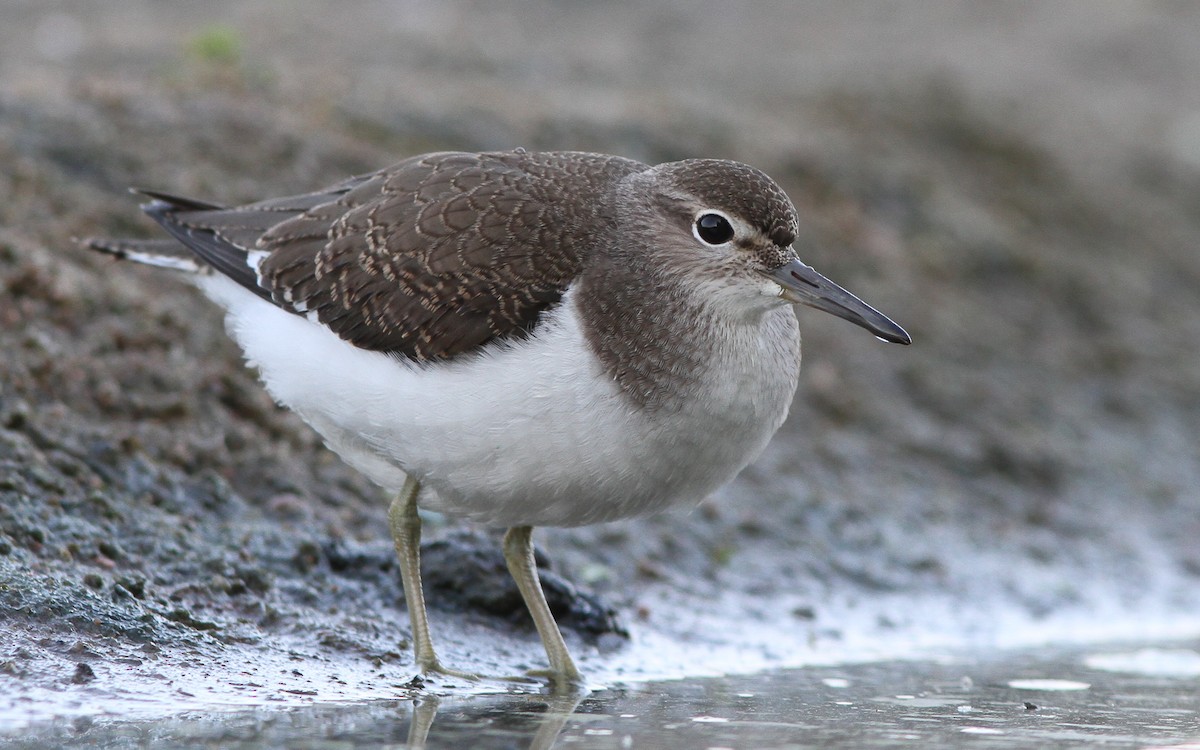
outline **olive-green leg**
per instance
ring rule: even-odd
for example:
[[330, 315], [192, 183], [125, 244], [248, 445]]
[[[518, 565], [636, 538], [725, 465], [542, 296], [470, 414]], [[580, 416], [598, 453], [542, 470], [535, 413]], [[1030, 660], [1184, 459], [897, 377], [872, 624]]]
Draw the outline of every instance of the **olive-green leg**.
[[550, 666], [549, 671], [532, 673], [551, 678], [553, 683], [576, 686], [582, 683], [582, 677], [573, 660], [546, 601], [537, 572], [531, 535], [533, 527], [519, 526], [510, 528], [504, 537], [504, 553], [508, 568], [520, 591], [527, 607], [531, 614], [546, 651]]
[[479, 679], [476, 675], [446, 668], [442, 666], [436, 654], [431, 636], [421, 582], [420, 563], [420, 547], [421, 523], [417, 510], [417, 501], [421, 483], [409, 476], [400, 493], [390, 505], [388, 516], [391, 533], [399, 561], [403, 586], [410, 619], [416, 665], [422, 674], [434, 673], [468, 679]]

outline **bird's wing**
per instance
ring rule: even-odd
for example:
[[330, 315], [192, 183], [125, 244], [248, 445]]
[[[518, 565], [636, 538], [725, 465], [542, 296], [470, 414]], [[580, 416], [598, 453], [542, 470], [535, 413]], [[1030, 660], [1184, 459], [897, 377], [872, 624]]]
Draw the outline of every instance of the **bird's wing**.
[[373, 174], [357, 177], [324, 191], [227, 208], [156, 193], [145, 210], [208, 265], [276, 305], [317, 320], [354, 345], [419, 361], [450, 358], [472, 351], [492, 339], [526, 335], [546, 309], [556, 303], [581, 270], [592, 247], [592, 235], [581, 228], [608, 218], [612, 184], [626, 174], [646, 168], [644, 164], [615, 157], [576, 153], [528, 153], [519, 150], [500, 154], [441, 153], [412, 158]]

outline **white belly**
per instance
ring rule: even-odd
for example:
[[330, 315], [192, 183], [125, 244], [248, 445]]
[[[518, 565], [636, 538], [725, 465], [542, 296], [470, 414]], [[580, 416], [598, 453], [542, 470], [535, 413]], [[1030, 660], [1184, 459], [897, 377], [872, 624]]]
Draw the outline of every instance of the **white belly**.
[[[197, 279], [204, 291], [228, 311], [227, 325], [275, 399], [303, 417], [344, 460], [387, 489], [398, 490], [408, 472], [437, 494], [421, 498], [423, 506], [490, 525], [574, 526], [654, 512], [679, 502], [697, 502], [732, 477], [761, 451], [786, 416], [796, 381], [798, 341], [775, 341], [758, 327], [747, 329], [746, 340], [718, 348], [723, 352], [693, 398], [671, 413], [649, 414], [628, 402], [588, 349], [570, 299], [544, 317], [533, 336], [517, 343], [489, 345], [482, 354], [444, 363], [418, 365], [380, 353], [356, 349], [316, 323], [281, 310], [218, 275]], [[781, 309], [790, 319], [774, 329], [796, 336], [793, 312]]]

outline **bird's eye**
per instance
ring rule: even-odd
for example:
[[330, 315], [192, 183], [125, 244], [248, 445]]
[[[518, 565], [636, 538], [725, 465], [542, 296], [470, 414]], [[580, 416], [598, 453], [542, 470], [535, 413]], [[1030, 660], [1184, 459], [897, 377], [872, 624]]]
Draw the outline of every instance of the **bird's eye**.
[[700, 215], [695, 221], [694, 230], [696, 236], [706, 244], [715, 246], [727, 243], [734, 237], [734, 229], [727, 218], [717, 213], [708, 212]]

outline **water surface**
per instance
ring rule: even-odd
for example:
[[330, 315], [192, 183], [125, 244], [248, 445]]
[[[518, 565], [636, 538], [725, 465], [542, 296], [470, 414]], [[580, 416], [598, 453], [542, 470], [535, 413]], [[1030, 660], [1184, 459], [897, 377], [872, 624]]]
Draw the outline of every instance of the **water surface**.
[[1200, 657], [1195, 644], [1181, 646], [1050, 649], [1034, 652], [991, 653], [987, 657], [956, 655], [918, 662], [892, 662], [790, 670], [746, 676], [687, 680], [614, 687], [579, 696], [508, 694], [420, 700], [385, 699], [353, 704], [316, 704], [301, 708], [191, 713], [150, 721], [81, 718], [40, 724], [0, 742], [6, 748], [91, 747], [275, 748], [340, 749], [364, 747], [493, 748], [809, 748], [867, 747], [1076, 748], [1200, 748]]

